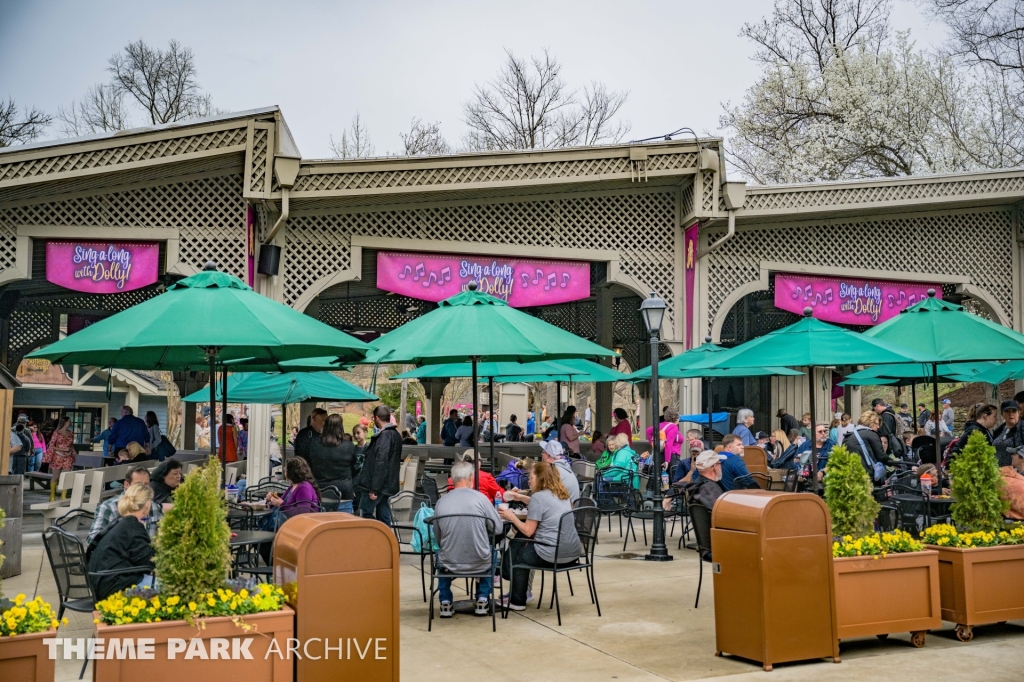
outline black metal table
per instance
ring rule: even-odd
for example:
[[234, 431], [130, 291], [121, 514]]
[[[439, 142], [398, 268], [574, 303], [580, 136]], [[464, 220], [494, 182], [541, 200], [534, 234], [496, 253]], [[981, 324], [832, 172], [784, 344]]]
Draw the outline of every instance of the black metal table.
[[929, 527], [932, 523], [933, 516], [948, 517], [950, 508], [955, 501], [952, 497], [939, 498], [932, 496], [917, 495], [909, 493], [902, 493], [891, 496], [889, 499], [894, 500], [902, 505], [911, 505], [918, 506], [923, 510], [923, 514], [925, 518], [925, 528]]

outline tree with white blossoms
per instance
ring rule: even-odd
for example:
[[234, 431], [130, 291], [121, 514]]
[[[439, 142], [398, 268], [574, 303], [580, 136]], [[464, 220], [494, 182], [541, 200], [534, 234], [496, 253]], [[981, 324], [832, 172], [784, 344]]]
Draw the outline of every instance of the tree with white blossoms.
[[731, 133], [727, 153], [730, 164], [758, 183], [782, 183], [896, 176], [1012, 166], [1024, 163], [1024, 129], [1018, 123], [1015, 109], [1006, 107], [1011, 78], [971, 70], [971, 66], [952, 52], [931, 55], [916, 49], [908, 32], [892, 32], [889, 22], [890, 0], [776, 0], [773, 16], [756, 24], [746, 24], [741, 33], [760, 46], [754, 58], [763, 64], [763, 72], [738, 106], [726, 106], [719, 123]]

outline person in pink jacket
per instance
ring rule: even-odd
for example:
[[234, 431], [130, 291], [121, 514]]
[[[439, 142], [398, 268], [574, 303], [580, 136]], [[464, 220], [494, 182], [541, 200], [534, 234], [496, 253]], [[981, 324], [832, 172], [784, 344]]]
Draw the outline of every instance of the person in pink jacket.
[[[679, 414], [677, 409], [670, 407], [665, 410], [659, 431], [660, 446], [664, 454], [664, 460], [667, 464], [673, 456], [678, 456], [682, 450], [684, 439], [683, 435], [680, 431], [678, 422]], [[653, 427], [647, 427], [646, 434], [648, 441], [653, 442]]]

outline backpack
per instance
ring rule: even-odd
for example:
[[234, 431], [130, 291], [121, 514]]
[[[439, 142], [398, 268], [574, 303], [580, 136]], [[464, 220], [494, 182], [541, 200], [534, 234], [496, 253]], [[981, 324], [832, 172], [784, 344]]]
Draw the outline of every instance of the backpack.
[[436, 539], [431, 531], [430, 525], [426, 523], [426, 519], [433, 517], [435, 513], [433, 509], [425, 503], [422, 503], [420, 509], [416, 511], [413, 521], [414, 530], [410, 544], [413, 551], [420, 553], [424, 551], [424, 539], [430, 538], [430, 548], [435, 552], [439, 550]]
[[457, 427], [452, 419], [448, 418], [443, 422], [441, 435], [443, 444], [446, 446], [454, 445], [458, 443], [456, 436]]
[[597, 460], [595, 464], [595, 468], [599, 470], [607, 468], [611, 466], [613, 459], [613, 454], [606, 449], [600, 456]]

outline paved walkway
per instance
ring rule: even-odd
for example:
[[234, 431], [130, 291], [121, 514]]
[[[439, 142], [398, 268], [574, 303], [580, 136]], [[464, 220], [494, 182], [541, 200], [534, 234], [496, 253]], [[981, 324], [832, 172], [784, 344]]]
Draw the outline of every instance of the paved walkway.
[[[820, 662], [778, 665], [768, 678], [756, 663], [733, 658], [714, 657], [714, 599], [711, 575], [707, 565], [699, 609], [693, 609], [699, 568], [694, 551], [676, 550], [676, 539], [669, 544], [676, 561], [661, 564], [619, 557], [623, 546], [614, 522], [612, 532], [602, 529], [596, 572], [602, 615], [599, 619], [589, 599], [583, 574], [572, 577], [577, 596], [570, 596], [564, 582], [559, 581], [563, 623], [559, 628], [554, 610], [548, 610], [549, 584], [543, 608], [514, 613], [492, 633], [489, 619], [463, 615], [444, 620], [435, 619], [432, 632], [427, 632], [427, 605], [422, 601], [418, 565], [404, 557], [401, 575], [401, 664], [403, 679], [418, 682], [474, 682], [515, 677], [535, 682], [588, 680], [650, 681], [729, 678], [729, 682], [752, 680], [809, 680], [837, 682], [929, 675], [955, 680], [1020, 681], [1024, 667], [1024, 622], [977, 628], [975, 640], [965, 645], [954, 638], [951, 624], [929, 635], [925, 649], [914, 649], [907, 635], [894, 635], [884, 642], [873, 638], [842, 642], [842, 663]], [[9, 596], [21, 592], [57, 603], [56, 589], [38, 534], [27, 534], [22, 575], [4, 581], [4, 590]], [[60, 630], [63, 637], [87, 637], [92, 630], [91, 616], [68, 612], [69, 625]], [[81, 663], [58, 660], [57, 680], [77, 680]], [[644, 553], [642, 534], [638, 533], [639, 542], [628, 542], [627, 553]]]

